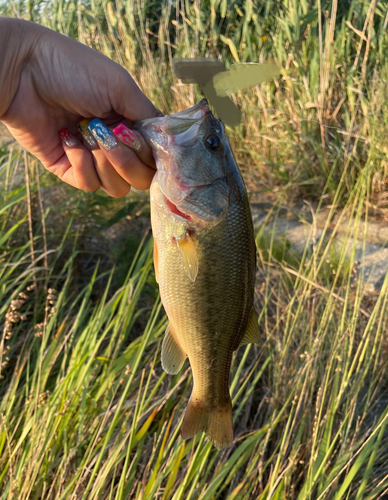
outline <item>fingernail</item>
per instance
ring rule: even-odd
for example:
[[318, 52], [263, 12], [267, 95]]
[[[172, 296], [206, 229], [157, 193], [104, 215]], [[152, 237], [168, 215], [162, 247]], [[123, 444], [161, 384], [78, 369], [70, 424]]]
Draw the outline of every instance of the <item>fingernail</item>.
[[133, 132], [123, 124], [119, 124], [115, 129], [114, 127], [113, 132], [120, 140], [122, 142], [128, 146], [135, 151], [140, 151], [142, 146], [140, 141], [134, 132]]
[[84, 140], [88, 145], [92, 147], [96, 147], [97, 146], [97, 142], [88, 128], [89, 122], [90, 121], [85, 119], [78, 123], [77, 127], [79, 131], [82, 135]]
[[63, 143], [70, 147], [75, 146], [79, 143], [76, 139], [67, 128], [62, 128], [58, 133], [59, 136]]
[[118, 142], [115, 136], [111, 131], [102, 121], [97, 118], [95, 118], [88, 124], [88, 128], [91, 133], [101, 147], [108, 151], [112, 150], [112, 149], [118, 145]]

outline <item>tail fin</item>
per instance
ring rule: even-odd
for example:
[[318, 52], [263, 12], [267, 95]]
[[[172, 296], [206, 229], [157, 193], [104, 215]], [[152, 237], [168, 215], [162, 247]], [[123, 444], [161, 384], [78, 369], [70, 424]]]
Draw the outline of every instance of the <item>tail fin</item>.
[[188, 439], [200, 432], [205, 432], [208, 439], [213, 442], [214, 446], [219, 449], [230, 447], [233, 443], [233, 432], [232, 409], [231, 401], [227, 404], [221, 407], [216, 408], [212, 408], [191, 397], [188, 404], [182, 425], [181, 432], [182, 439]]

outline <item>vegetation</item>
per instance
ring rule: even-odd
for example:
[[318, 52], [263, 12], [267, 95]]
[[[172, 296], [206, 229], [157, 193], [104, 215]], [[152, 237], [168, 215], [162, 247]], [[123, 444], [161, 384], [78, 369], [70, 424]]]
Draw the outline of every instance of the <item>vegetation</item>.
[[[3, 499], [256, 499], [378, 499], [388, 495], [388, 402], [387, 277], [376, 297], [365, 297], [362, 276], [355, 280], [345, 249], [333, 258], [331, 244], [337, 231], [329, 232], [301, 256], [291, 256], [272, 238], [263, 239], [264, 222], [257, 235], [259, 266], [256, 300], [262, 339], [261, 346], [248, 345], [235, 353], [231, 376], [236, 440], [232, 448], [219, 452], [201, 435], [185, 443], [178, 434], [192, 382], [188, 365], [176, 376], [165, 375], [160, 366], [160, 347], [166, 323], [154, 276], [146, 197], [136, 193], [121, 201], [99, 194], [80, 193], [55, 181], [12, 141], [0, 147], [0, 494]], [[172, 3], [116, 0], [0, 2], [0, 14], [30, 18], [97, 48], [129, 69], [146, 92], [165, 113], [187, 108], [201, 97], [197, 88], [179, 83], [170, 72], [172, 57], [217, 56], [228, 62], [276, 59], [282, 67], [282, 79], [232, 96], [245, 113], [243, 125], [228, 132], [251, 193], [271, 198], [279, 204], [303, 198], [343, 209], [357, 224], [347, 227], [354, 254], [357, 238], [363, 240], [356, 221], [386, 213], [387, 151], [383, 139], [387, 124], [387, 39], [388, 5], [386, 1], [252, 1], [198, 0]]]

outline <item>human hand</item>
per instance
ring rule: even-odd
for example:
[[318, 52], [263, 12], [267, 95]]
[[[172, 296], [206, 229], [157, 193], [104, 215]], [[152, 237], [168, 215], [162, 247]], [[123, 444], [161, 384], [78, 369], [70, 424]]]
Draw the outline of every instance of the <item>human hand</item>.
[[[152, 152], [138, 132], [133, 132], [132, 141], [137, 154], [119, 141], [109, 129], [123, 123], [130, 127], [132, 121], [161, 115], [151, 102], [145, 97], [127, 71], [103, 55], [74, 40], [35, 24], [20, 20], [0, 18], [0, 33], [10, 27], [7, 39], [0, 40], [0, 44], [8, 55], [17, 44], [16, 58], [3, 57], [3, 66], [0, 54], [0, 87], [5, 89], [5, 101], [2, 93], [0, 107], [0, 120], [4, 122], [11, 133], [20, 144], [40, 160], [47, 169], [69, 184], [85, 191], [94, 191], [100, 187], [113, 197], [125, 196], [132, 185], [138, 189], [148, 189], [154, 174]], [[84, 127], [83, 137], [77, 129], [77, 122], [99, 117], [109, 128], [97, 120], [88, 126], [98, 140], [98, 145]], [[105, 140], [99, 140], [98, 131], [104, 130]], [[61, 138], [57, 135], [61, 129]]]

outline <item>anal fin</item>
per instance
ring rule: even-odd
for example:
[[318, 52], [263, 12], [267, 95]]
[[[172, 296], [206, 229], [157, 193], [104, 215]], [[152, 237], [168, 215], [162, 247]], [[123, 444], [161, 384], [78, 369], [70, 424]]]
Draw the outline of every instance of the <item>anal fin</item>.
[[173, 375], [178, 373], [182, 367], [186, 358], [186, 355], [174, 337], [170, 325], [168, 325], [166, 329], [165, 336], [162, 345], [161, 357], [162, 365], [163, 370], [169, 374]]
[[252, 343], [260, 343], [260, 334], [258, 325], [258, 321], [257, 314], [253, 306], [249, 317], [247, 328], [243, 337], [239, 345], [242, 345]]

